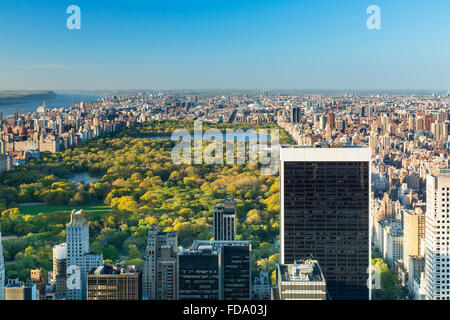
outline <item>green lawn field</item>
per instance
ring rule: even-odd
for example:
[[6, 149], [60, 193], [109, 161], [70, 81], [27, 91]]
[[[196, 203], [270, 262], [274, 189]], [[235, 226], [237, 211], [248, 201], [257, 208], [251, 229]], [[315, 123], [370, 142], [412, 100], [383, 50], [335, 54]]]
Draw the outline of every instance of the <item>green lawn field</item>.
[[100, 215], [111, 212], [111, 207], [101, 204], [93, 204], [73, 206], [71, 205], [55, 205], [37, 204], [35, 205], [19, 206], [20, 212], [25, 215], [35, 215], [39, 213], [65, 212], [70, 213], [73, 209], [77, 210], [82, 209], [86, 212]]

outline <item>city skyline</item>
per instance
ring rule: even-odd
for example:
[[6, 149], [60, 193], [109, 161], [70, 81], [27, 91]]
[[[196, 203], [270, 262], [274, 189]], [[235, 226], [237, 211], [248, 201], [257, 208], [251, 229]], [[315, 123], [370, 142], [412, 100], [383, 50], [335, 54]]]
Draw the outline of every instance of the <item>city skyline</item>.
[[0, 257], [0, 300], [11, 301], [88, 301], [138, 300], [167, 316], [220, 316], [274, 317], [286, 308], [270, 300], [293, 300], [298, 312], [301, 300], [374, 300], [378, 301], [450, 300], [450, 42], [446, 41], [450, 25], [450, 1], [390, 0], [143, 0], [113, 1], [1, 0], [0, 5]]
[[[274, 94], [270, 92], [230, 95], [220, 92], [216, 95], [136, 92], [132, 94], [116, 92], [89, 102], [71, 103], [68, 107], [43, 105], [24, 113], [17, 112], [0, 118], [3, 130], [0, 135], [1, 226], [5, 260], [5, 299], [27, 299], [31, 290], [31, 298], [49, 300], [122, 299], [163, 300], [200, 298], [215, 299], [323, 299], [326, 289], [328, 299], [370, 299], [366, 285], [368, 266], [373, 270], [372, 299], [445, 299], [447, 285], [439, 285], [438, 278], [445, 270], [438, 260], [429, 269], [434, 248], [444, 248], [445, 242], [428, 237], [430, 226], [442, 231], [444, 215], [431, 224], [426, 216], [441, 204], [433, 204], [426, 182], [430, 176], [449, 167], [450, 92], [440, 95]], [[194, 157], [203, 161], [182, 165], [173, 160], [173, 133], [182, 127], [187, 133], [198, 130], [198, 120], [202, 123], [198, 138], [207, 143], [210, 130], [242, 129], [249, 138], [252, 129], [279, 131], [280, 158], [272, 162], [282, 170], [271, 176], [263, 173], [257, 164], [238, 165], [210, 163], [202, 156]], [[80, 270], [79, 289], [70, 287], [75, 284], [72, 271], [75, 264]], [[112, 282], [127, 278], [138, 280], [127, 286], [117, 286]], [[34, 241], [35, 237], [43, 239], [23, 247], [11, 246], [22, 241]], [[230, 244], [235, 250], [219, 249], [222, 243]], [[298, 292], [289, 291], [288, 286], [300, 286]], [[305, 286], [314, 286], [314, 292], [306, 293]], [[381, 275], [393, 281], [380, 283]]]
[[[44, 3], [33, 1], [20, 5], [13, 1], [3, 1], [0, 5], [0, 38], [6, 50], [0, 52], [0, 90], [50, 89], [54, 90], [152, 88], [156, 89], [231, 88], [249, 89], [253, 88], [346, 89], [388, 89], [447, 90], [450, 86], [449, 73], [450, 45], [443, 39], [442, 32], [450, 27], [445, 15], [450, 6], [447, 1], [436, 1], [432, 7], [417, 1], [362, 1], [356, 5], [351, 1], [314, 1], [218, 1], [212, 4], [204, 1], [132, 1], [124, 3], [100, 1], [93, 2], [83, 1], [75, 2], [81, 9], [81, 30], [69, 30], [66, 26], [68, 2], [48, 1]], [[381, 30], [369, 30], [365, 24], [370, 15], [365, 11], [373, 3], [381, 8]]]

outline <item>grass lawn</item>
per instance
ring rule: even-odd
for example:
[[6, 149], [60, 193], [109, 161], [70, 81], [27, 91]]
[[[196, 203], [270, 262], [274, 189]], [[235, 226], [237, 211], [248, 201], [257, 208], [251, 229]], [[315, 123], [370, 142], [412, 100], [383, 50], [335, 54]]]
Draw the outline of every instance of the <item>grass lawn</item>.
[[82, 209], [86, 212], [100, 215], [111, 212], [111, 207], [101, 204], [91, 204], [74, 206], [70, 205], [56, 205], [36, 204], [38, 205], [19, 206], [20, 212], [25, 215], [35, 215], [39, 213], [46, 213], [59, 212], [70, 213], [74, 209], [78, 210]]

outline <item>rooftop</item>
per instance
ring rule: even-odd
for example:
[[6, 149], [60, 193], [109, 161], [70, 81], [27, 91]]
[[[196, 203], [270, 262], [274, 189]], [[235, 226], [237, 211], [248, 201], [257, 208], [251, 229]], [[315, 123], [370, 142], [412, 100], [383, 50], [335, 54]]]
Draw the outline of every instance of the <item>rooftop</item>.
[[126, 274], [130, 275], [139, 273], [139, 270], [133, 265], [123, 267], [119, 266], [112, 266], [104, 265], [106, 266], [101, 266], [94, 268], [93, 267], [89, 273], [89, 275], [126, 275]]
[[286, 282], [320, 282], [325, 281], [322, 271], [317, 261], [309, 259], [307, 260], [299, 260], [292, 264], [279, 265], [281, 281]]

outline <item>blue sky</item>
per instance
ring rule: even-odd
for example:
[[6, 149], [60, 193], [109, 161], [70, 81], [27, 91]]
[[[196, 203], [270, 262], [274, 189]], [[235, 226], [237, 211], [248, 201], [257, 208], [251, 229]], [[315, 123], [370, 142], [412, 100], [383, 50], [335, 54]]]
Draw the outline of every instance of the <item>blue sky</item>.
[[[407, 0], [307, 0], [184, 0], [107, 1], [99, 0], [46, 1], [42, 0], [0, 0], [0, 90], [15, 89], [128, 89], [137, 88], [160, 89], [225, 88], [292, 89], [450, 89], [450, 0], [421, 1]], [[81, 8], [81, 30], [68, 30], [66, 8], [73, 3]], [[374, 4], [381, 8], [381, 30], [367, 30], [367, 7]]]

